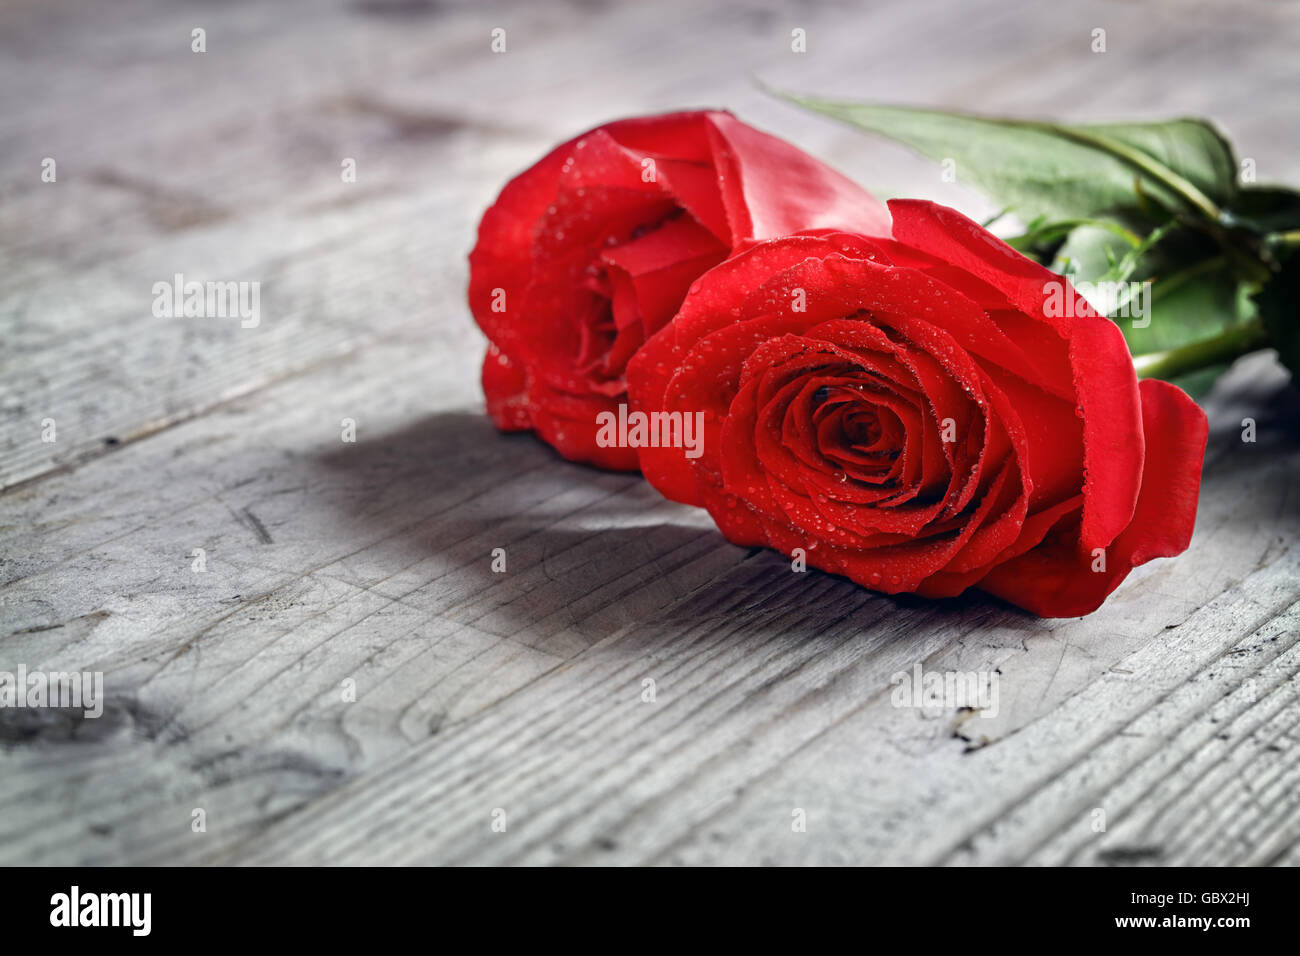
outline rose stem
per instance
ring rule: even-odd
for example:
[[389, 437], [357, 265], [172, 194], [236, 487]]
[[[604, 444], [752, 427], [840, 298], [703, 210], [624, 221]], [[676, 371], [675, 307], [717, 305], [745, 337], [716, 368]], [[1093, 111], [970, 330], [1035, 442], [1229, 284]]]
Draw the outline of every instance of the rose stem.
[[1138, 377], [1167, 379], [1230, 361], [1240, 356], [1267, 346], [1268, 338], [1260, 319], [1257, 317], [1234, 325], [1217, 335], [1168, 350], [1141, 355], [1133, 358]]

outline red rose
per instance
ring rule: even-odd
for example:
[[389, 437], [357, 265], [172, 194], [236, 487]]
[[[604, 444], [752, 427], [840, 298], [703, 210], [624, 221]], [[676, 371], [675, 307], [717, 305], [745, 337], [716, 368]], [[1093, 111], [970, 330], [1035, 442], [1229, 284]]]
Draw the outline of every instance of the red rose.
[[1192, 533], [1207, 429], [1205, 414], [1180, 389], [1158, 380], [1138, 382], [1119, 327], [1092, 311], [1070, 286], [952, 209], [921, 201], [892, 201], [892, 240], [825, 231], [758, 244], [708, 273], [669, 326], [653, 337], [628, 366], [632, 410], [703, 412], [702, 454], [692, 460], [675, 448], [639, 448], [643, 473], [665, 496], [706, 506], [726, 537], [738, 544], [805, 550], [806, 562], [880, 591], [940, 597], [979, 587], [1044, 617], [1090, 613], [1139, 563], [1185, 551]]
[[508, 184], [480, 223], [478, 242], [470, 257], [469, 303], [476, 320], [491, 342], [482, 373], [489, 414], [502, 430], [534, 430], [567, 458], [625, 471], [638, 468], [634, 449], [598, 445], [596, 415], [626, 402], [625, 368], [633, 353], [674, 315], [692, 283], [746, 240], [769, 238], [821, 227], [887, 232], [889, 216], [882, 205], [852, 182], [790, 144], [747, 126], [725, 112], [691, 112], [625, 120], [602, 126], [564, 144]]

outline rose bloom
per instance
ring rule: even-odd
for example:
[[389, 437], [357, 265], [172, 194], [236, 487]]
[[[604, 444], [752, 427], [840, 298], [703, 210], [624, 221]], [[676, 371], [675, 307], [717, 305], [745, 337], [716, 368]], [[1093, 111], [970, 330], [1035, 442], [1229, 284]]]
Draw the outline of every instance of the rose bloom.
[[712, 270], [694, 289], [671, 324], [655, 335], [628, 365], [631, 406], [643, 412], [704, 412], [702, 455], [688, 460], [678, 448], [639, 448], [642, 471], [665, 496], [706, 507], [726, 537], [739, 545], [773, 547], [876, 590], [944, 598], [975, 586], [1044, 617], [1076, 616], [1095, 610], [1135, 565], [1185, 551], [1193, 529], [1207, 429], [1205, 414], [1180, 389], [1159, 380], [1138, 381], [1119, 326], [1094, 312], [1064, 279], [1022, 256], [960, 213], [928, 202], [894, 201], [890, 239], [824, 231], [757, 244]]
[[596, 416], [626, 403], [625, 365], [643, 343], [673, 317], [692, 283], [746, 240], [776, 237], [807, 229], [831, 227], [871, 232], [888, 231], [888, 213], [879, 202], [843, 176], [788, 143], [752, 128], [725, 112], [702, 111], [623, 120], [600, 127], [563, 144], [509, 183], [481, 221], [477, 244], [470, 256], [469, 302], [474, 317], [491, 342], [481, 376], [489, 414], [500, 429], [534, 430], [566, 458], [609, 468], [636, 470], [636, 450], [598, 445]]

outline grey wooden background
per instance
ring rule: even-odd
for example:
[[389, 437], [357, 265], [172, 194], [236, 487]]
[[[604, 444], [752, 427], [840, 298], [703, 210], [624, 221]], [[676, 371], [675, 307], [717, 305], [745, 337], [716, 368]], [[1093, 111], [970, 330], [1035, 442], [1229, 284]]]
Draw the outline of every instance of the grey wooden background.
[[[1206, 114], [1222, 124], [1264, 179], [1300, 183], [1295, 4], [886, 0], [787, 8], [774, 3], [458, 3], [387, 0], [198, 3], [5, 0], [0, 18], [0, 669], [103, 670], [109, 705], [98, 721], [63, 711], [0, 711], [0, 862], [191, 862], [1293, 864], [1300, 861], [1298, 397], [1270, 353], [1242, 361], [1206, 401], [1212, 429], [1196, 538], [1187, 555], [1143, 567], [1092, 617], [1043, 622], [979, 596], [943, 603], [884, 598], [818, 572], [794, 574], [781, 556], [726, 545], [703, 514], [664, 502], [639, 479], [567, 465], [528, 436], [498, 436], [483, 416], [476, 376], [482, 341], [464, 306], [465, 260], [477, 219], [506, 178], [564, 137], [619, 115], [713, 104], [804, 145], [880, 192], [938, 198], [981, 216], [989, 206], [919, 158], [764, 97], [750, 77], [801, 91], [1070, 119]], [[262, 282], [262, 322], [153, 318], [151, 285], [179, 271], [189, 278]], [[926, 669], [1000, 672], [998, 716], [892, 707], [890, 677], [920, 661]], [[507, 53], [489, 52], [492, 28], [507, 29]], [[492, 549], [507, 549], [508, 573], [490, 572]], [[807, 30], [807, 54], [789, 50], [794, 27]], [[207, 53], [190, 52], [192, 28], [206, 29]], [[1258, 420], [1258, 442], [1240, 441], [1245, 416]], [[57, 160], [57, 183], [40, 181], [43, 158]], [[340, 181], [343, 158], [357, 160], [357, 183]], [[357, 442], [340, 441], [341, 419], [357, 421]], [[1093, 28], [1107, 30], [1107, 52], [1091, 52]], [[43, 419], [57, 421], [56, 442], [41, 441]]]

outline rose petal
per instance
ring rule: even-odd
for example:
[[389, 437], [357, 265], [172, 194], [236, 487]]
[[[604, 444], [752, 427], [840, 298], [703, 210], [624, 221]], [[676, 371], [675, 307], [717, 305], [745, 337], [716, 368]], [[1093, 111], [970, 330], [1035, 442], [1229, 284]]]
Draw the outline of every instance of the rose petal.
[[1139, 387], [1148, 452], [1141, 478], [1141, 491], [1132, 522], [1105, 551], [1105, 571], [1092, 571], [1096, 556], [1089, 550], [1082, 550], [1070, 524], [1058, 524], [1056, 538], [994, 569], [978, 586], [1044, 617], [1070, 617], [1091, 613], [1122, 582], [1131, 569], [1157, 557], [1173, 556], [1187, 549], [1193, 532], [1208, 425], [1204, 412], [1178, 388], [1159, 380], [1144, 380]]
[[[1082, 540], [1087, 548], [1107, 546], [1131, 520], [1138, 496], [1143, 457], [1141, 409], [1129, 351], [1116, 324], [1095, 314], [1062, 277], [1031, 261], [956, 211], [930, 202], [897, 199], [889, 203], [894, 219], [894, 237], [920, 247], [954, 265], [962, 268], [1001, 291], [1018, 310], [1051, 326], [1068, 344], [1077, 402], [1084, 425], [1084, 505], [1081, 529]], [[1066, 316], [1049, 315], [1045, 305], [1052, 290], [1063, 290], [1062, 302], [1069, 305]]]
[[790, 144], [744, 124], [726, 112], [709, 113], [709, 117], [722, 195], [732, 229], [733, 239], [782, 237], [804, 229], [834, 228], [882, 236], [890, 235], [889, 214], [885, 207], [850, 180]]

